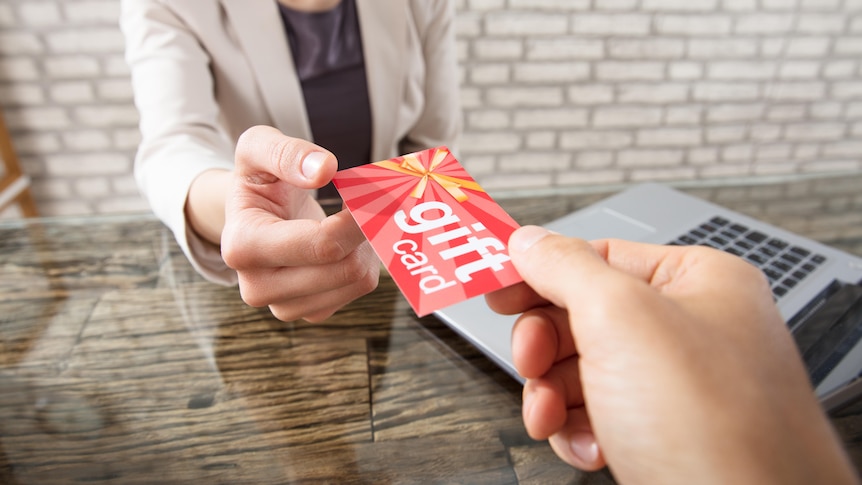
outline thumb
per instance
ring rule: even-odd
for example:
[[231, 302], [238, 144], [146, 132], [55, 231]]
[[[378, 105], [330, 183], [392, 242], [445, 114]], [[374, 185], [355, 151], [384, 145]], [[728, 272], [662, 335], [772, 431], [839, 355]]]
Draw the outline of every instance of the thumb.
[[337, 170], [337, 160], [331, 152], [311, 142], [297, 138], [288, 137], [275, 128], [267, 126], [255, 126], [245, 131], [238, 140], [235, 155], [236, 174], [249, 183], [257, 185], [273, 183], [280, 180], [301, 188], [310, 189], [323, 187], [331, 180]]
[[603, 257], [587, 241], [562, 236], [537, 226], [524, 226], [515, 231], [509, 238], [509, 254], [515, 267], [526, 283], [541, 296], [561, 308], [570, 308], [576, 297], [578, 301], [594, 302], [604, 298], [605, 289], [614, 287], [614, 282], [605, 280], [616, 280], [623, 275], [611, 269]]

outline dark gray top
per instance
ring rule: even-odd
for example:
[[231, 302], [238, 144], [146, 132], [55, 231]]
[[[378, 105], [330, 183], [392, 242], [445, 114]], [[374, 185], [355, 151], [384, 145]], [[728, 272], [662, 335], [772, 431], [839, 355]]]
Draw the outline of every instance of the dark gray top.
[[[340, 170], [370, 162], [372, 132], [370, 107], [359, 23], [354, 0], [343, 0], [333, 10], [313, 13], [296, 11], [279, 3], [281, 15], [301, 85], [314, 143], [329, 149], [338, 159]], [[331, 184], [319, 192], [318, 199], [338, 197]]]

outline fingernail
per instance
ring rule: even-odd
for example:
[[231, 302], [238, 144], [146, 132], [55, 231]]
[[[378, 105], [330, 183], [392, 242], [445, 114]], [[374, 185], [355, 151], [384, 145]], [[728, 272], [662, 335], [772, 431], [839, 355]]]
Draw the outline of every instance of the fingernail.
[[521, 252], [526, 251], [537, 242], [552, 233], [544, 228], [537, 226], [523, 226], [514, 232], [509, 242], [509, 249]]
[[569, 442], [570, 448], [574, 455], [576, 456], [585, 463], [595, 463], [598, 459], [599, 452], [597, 443], [595, 437], [592, 433], [584, 432], [578, 432], [571, 435]]
[[309, 180], [315, 178], [326, 159], [326, 154], [319, 152], [311, 152], [302, 160], [301, 170], [304, 177]]

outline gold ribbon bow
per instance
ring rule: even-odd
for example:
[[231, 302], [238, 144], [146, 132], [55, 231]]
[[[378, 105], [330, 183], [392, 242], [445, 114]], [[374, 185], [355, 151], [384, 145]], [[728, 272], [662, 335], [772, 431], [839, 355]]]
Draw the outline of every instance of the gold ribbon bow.
[[464, 188], [480, 192], [484, 192], [480, 185], [476, 182], [433, 172], [443, 161], [449, 152], [439, 148], [435, 153], [429, 167], [425, 168], [414, 154], [406, 155], [400, 163], [396, 163], [390, 160], [375, 162], [374, 165], [420, 178], [420, 180], [410, 195], [415, 198], [421, 198], [427, 186], [429, 177], [433, 179], [461, 204], [469, 197], [460, 188]]

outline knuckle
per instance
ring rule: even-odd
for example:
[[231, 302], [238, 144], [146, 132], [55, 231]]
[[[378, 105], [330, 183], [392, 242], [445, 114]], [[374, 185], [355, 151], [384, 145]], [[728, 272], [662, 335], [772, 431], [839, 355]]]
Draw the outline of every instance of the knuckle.
[[241, 252], [236, 249], [235, 245], [229, 242], [223, 240], [221, 247], [221, 255], [223, 260], [227, 266], [233, 269], [238, 269], [241, 258]]
[[247, 129], [241, 133], [237, 140], [237, 152], [241, 153], [247, 147], [252, 145], [258, 127], [254, 126]]
[[346, 264], [343, 267], [343, 273], [344, 281], [350, 284], [357, 285], [357, 288], [362, 289], [364, 294], [374, 290], [377, 286], [379, 279], [379, 272], [380, 268], [379, 263], [370, 245], [361, 245], [348, 255], [344, 260]]
[[286, 322], [296, 320], [296, 317], [293, 312], [283, 306], [271, 305], [269, 308], [272, 315], [277, 319], [281, 321]]
[[360, 280], [358, 288], [362, 295], [367, 294], [375, 290], [379, 283], [379, 276], [377, 271], [372, 270], [367, 273], [365, 277]]
[[326, 309], [324, 310], [316, 311], [308, 314], [300, 318], [306, 321], [312, 323], [318, 323], [323, 321], [327, 319], [333, 315], [338, 309]]
[[332, 238], [328, 237], [324, 234], [321, 234], [316, 240], [313, 246], [313, 256], [318, 263], [330, 263], [343, 260], [349, 255], [347, 251], [337, 238]]
[[369, 271], [366, 275], [352, 284], [352, 292], [354, 296], [353, 299], [359, 298], [372, 292], [378, 287], [379, 281], [377, 273], [373, 271]]
[[245, 284], [241, 282], [239, 286], [241, 299], [249, 306], [260, 308], [265, 306], [269, 303], [260, 292], [253, 290], [253, 285]]
[[352, 283], [363, 281], [368, 276], [371, 269], [366, 261], [358, 256], [356, 251], [343, 260], [343, 264], [341, 266], [343, 282]]
[[297, 156], [295, 145], [289, 138], [284, 137], [280, 137], [268, 146], [268, 156], [273, 166], [277, 167], [281, 173], [289, 173], [294, 161]]
[[[243, 250], [244, 244], [243, 237], [234, 233], [225, 233], [225, 237], [222, 238], [220, 251], [223, 260], [227, 266], [235, 270], [239, 270], [245, 268], [247, 264], [247, 252]], [[241, 230], [238, 234], [242, 234]]]
[[258, 125], [250, 127], [241, 133], [237, 140], [235, 154], [237, 161], [241, 161], [251, 156], [256, 152], [255, 147], [259, 146], [262, 138], [264, 138], [263, 134], [268, 128], [264, 126]]

